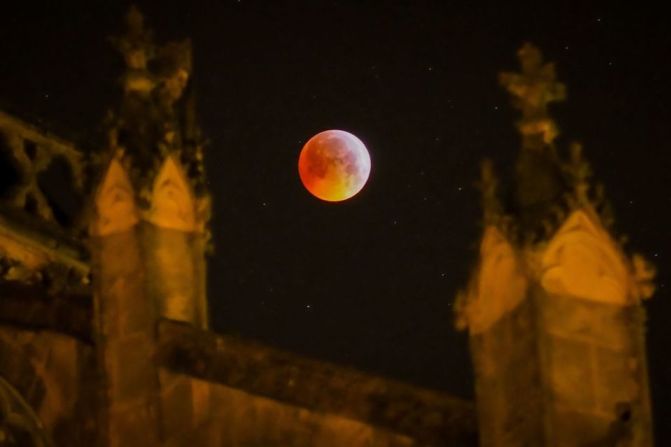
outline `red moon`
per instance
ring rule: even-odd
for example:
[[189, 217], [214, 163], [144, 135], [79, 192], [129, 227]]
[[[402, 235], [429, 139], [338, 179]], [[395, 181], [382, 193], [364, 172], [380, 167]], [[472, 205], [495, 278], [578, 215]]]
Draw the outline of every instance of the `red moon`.
[[301, 180], [306, 189], [316, 197], [324, 201], [335, 202], [346, 200], [357, 194], [367, 182], [371, 168], [370, 156], [363, 142], [352, 134], [341, 130], [328, 130], [319, 133], [311, 138], [303, 147], [299, 157], [298, 168]]

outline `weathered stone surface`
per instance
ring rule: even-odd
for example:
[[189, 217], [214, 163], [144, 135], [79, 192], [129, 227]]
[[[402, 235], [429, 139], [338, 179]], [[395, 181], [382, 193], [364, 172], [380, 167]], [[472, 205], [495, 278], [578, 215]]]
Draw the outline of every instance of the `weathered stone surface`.
[[538, 416], [542, 414], [543, 397], [541, 390], [541, 371], [537, 360], [536, 328], [534, 322], [534, 307], [533, 300], [529, 295], [518, 307], [502, 318], [486, 332], [471, 335], [471, 347], [476, 377], [476, 390], [480, 444], [485, 446], [532, 445], [543, 445], [543, 420]]
[[103, 446], [150, 446], [159, 444], [158, 372], [154, 363], [156, 308], [147, 291], [146, 276], [139, 232], [136, 225], [126, 232], [111, 233], [91, 240], [94, 278], [94, 296], [96, 308], [96, 345], [99, 352], [99, 366], [105, 389], [105, 393], [101, 410], [101, 421], [105, 426], [103, 432]]
[[91, 343], [92, 325], [92, 313], [90, 297], [84, 296], [50, 295], [41, 287], [16, 281], [2, 281], [0, 285], [0, 322], [22, 328], [30, 328], [36, 330], [46, 330], [69, 335], [85, 343]]
[[476, 376], [476, 389], [481, 445], [488, 446], [536, 445], [585, 446], [652, 446], [650, 408], [646, 370], [642, 300], [652, 296], [654, 271], [640, 256], [627, 257], [609, 229], [611, 223], [603, 197], [591, 193], [589, 181], [592, 172], [579, 143], [570, 143], [568, 160], [561, 158], [555, 145], [558, 129], [548, 112], [548, 103], [565, 98], [565, 87], [555, 79], [554, 64], [544, 63], [540, 50], [527, 43], [518, 51], [521, 73], [502, 73], [499, 80], [512, 96], [514, 106], [523, 112], [517, 127], [523, 139], [515, 170], [516, 200], [503, 203], [497, 195], [497, 182], [490, 164], [483, 165], [481, 186], [486, 227], [481, 242], [480, 260], [466, 291], [458, 295], [457, 327], [469, 329]]
[[89, 234], [97, 236], [104, 236], [125, 232], [137, 224], [139, 218], [135, 203], [135, 195], [126, 172], [119, 158], [115, 157], [111, 161], [96, 193], [95, 202], [96, 219], [89, 223]]
[[40, 221], [22, 211], [0, 203], [0, 279], [33, 285], [50, 295], [90, 295], [90, 286], [88, 253], [84, 244], [50, 222]]
[[596, 415], [557, 407], [551, 415], [551, 419], [555, 422], [552, 426], [552, 443], [558, 447], [569, 447], [586, 445], [589, 446], [616, 446], [617, 439], [608, 439], [608, 430], [610, 422], [607, 417], [600, 417]]
[[[191, 445], [208, 445], [276, 447], [305, 447], [312, 446], [329, 447], [334, 446], [408, 447], [422, 445], [406, 436], [336, 415], [308, 410], [264, 397], [254, 395], [222, 385], [164, 371], [161, 375], [168, 376], [192, 387], [205, 386], [209, 389], [211, 396], [207, 410], [207, 417], [202, 423], [189, 427], [185, 426], [191, 419], [178, 422], [176, 426], [166, 425], [166, 437], [168, 445], [182, 446]], [[176, 396], [164, 395], [164, 410], [172, 405], [169, 400]], [[188, 419], [188, 415], [182, 411], [182, 415]], [[181, 406], [189, 404], [182, 401]]]
[[[627, 445], [646, 446], [652, 443], [650, 431], [650, 414], [644, 350], [640, 337], [642, 326], [641, 314], [643, 310], [634, 304], [624, 306], [564, 296], [546, 295], [540, 297], [538, 304], [543, 316], [541, 320], [544, 333], [540, 340], [540, 351], [544, 353], [541, 366], [547, 375], [548, 403], [548, 420], [553, 430], [562, 430], [568, 423], [561, 415], [572, 414], [568, 421], [574, 421], [576, 428], [571, 439], [579, 439], [579, 432], [584, 434], [583, 442], [602, 442], [594, 445], [613, 445], [626, 439]], [[579, 422], [575, 422], [579, 415], [583, 419]], [[627, 420], [620, 419], [624, 413]], [[570, 440], [564, 445], [572, 445]]]
[[549, 242], [542, 255], [542, 270], [540, 281], [547, 292], [557, 295], [570, 296], [586, 300], [623, 305], [632, 304], [637, 298], [634, 293], [634, 278], [629, 268], [628, 261], [612, 237], [605, 229], [592, 209], [590, 207], [573, 211]]
[[237, 389], [246, 394], [264, 398], [294, 407], [344, 418], [409, 437], [420, 445], [474, 445], [476, 437], [473, 408], [468, 403], [429, 391], [320, 362], [305, 359], [266, 347], [224, 336], [214, 334], [170, 321], [160, 323], [158, 361], [169, 370]]
[[207, 316], [207, 306], [202, 297], [205, 291], [204, 277], [201, 271], [204, 255], [202, 248], [202, 234], [195, 232], [186, 232], [175, 229], [158, 227], [145, 222], [142, 226], [147, 274], [153, 279], [147, 283], [149, 294], [156, 303], [160, 315], [165, 318], [190, 323], [198, 327], [204, 328], [208, 327]]
[[[59, 215], [62, 211], [51, 201], [50, 193], [40, 182], [41, 176], [53, 166], [54, 162], [61, 161], [69, 171], [72, 190], [74, 194], [82, 192], [85, 178], [84, 157], [71, 143], [49, 134], [7, 113], [0, 111], [0, 151], [7, 152], [13, 166], [17, 171], [18, 176], [16, 183], [8, 186], [8, 191], [1, 191], [5, 196], [5, 202], [16, 208], [34, 216], [57, 224], [63, 222]], [[66, 179], [62, 178], [62, 188]]]
[[631, 307], [597, 302], [590, 300], [577, 299], [574, 297], [549, 294], [540, 307], [542, 321], [545, 329], [548, 333], [582, 339], [587, 342], [609, 347], [613, 349], [623, 349], [632, 343], [629, 325]]
[[0, 376], [16, 389], [37, 416], [50, 437], [60, 445], [91, 445], [96, 435], [96, 426], [90, 418], [96, 414], [97, 403], [95, 391], [98, 385], [95, 376], [90, 374], [93, 364], [94, 352], [91, 346], [83, 343], [71, 337], [50, 332], [38, 332], [6, 327], [0, 327]]

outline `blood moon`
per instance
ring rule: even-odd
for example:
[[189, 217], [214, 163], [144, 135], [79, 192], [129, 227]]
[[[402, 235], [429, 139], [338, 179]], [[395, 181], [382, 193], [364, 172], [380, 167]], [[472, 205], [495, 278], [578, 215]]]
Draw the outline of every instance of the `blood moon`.
[[303, 184], [308, 191], [316, 197], [322, 200], [332, 202], [344, 201], [357, 194], [367, 182], [371, 168], [371, 161], [370, 156], [363, 142], [354, 135], [348, 132], [340, 130], [326, 130], [315, 135], [304, 145], [299, 156], [298, 167], [300, 177]]

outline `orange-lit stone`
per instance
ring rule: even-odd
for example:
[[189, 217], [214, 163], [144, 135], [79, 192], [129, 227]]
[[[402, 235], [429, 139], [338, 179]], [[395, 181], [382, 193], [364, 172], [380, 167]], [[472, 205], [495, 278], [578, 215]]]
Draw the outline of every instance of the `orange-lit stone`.
[[108, 168], [95, 199], [97, 218], [91, 224], [90, 233], [97, 236], [105, 236], [126, 231], [132, 227], [140, 220], [135, 205], [133, 189], [127, 174], [119, 160], [113, 159]]
[[549, 244], [542, 257], [542, 268], [541, 283], [548, 292], [559, 295], [568, 296], [600, 302], [624, 305], [629, 303], [633, 286], [632, 279], [624, 257], [614, 241], [602, 226], [594, 213], [582, 209], [574, 212], [561, 227]]
[[458, 319], [458, 326], [463, 328], [468, 327], [472, 334], [485, 332], [495, 323], [518, 306], [525, 297], [528, 286], [528, 280], [519, 264], [518, 258], [512, 246], [501, 232], [494, 225], [485, 229], [480, 249], [480, 262], [477, 275], [459, 304], [460, 312]]
[[316, 197], [323, 200], [333, 202], [346, 200], [357, 194], [364, 186], [370, 174], [371, 164], [370, 156], [363, 142], [350, 133], [340, 130], [327, 130], [314, 136], [306, 143], [301, 152], [298, 165], [300, 178], [306, 189]]

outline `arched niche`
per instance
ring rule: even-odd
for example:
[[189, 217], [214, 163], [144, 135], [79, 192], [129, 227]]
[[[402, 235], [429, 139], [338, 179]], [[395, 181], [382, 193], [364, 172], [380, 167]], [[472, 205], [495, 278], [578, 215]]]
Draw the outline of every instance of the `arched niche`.
[[147, 220], [158, 227], [189, 232], [197, 231], [196, 205], [192, 189], [181, 165], [173, 156], [168, 156], [164, 162], [154, 182], [150, 209], [147, 215]]
[[497, 227], [491, 226], [485, 229], [480, 248], [480, 258], [478, 270], [467, 293], [467, 300], [464, 311], [465, 322], [468, 326], [471, 333], [479, 333], [484, 332], [505, 315], [517, 307], [524, 298], [528, 287], [528, 282], [513, 247]]
[[631, 297], [631, 277], [626, 259], [615, 242], [602, 225], [597, 215], [590, 209], [579, 209], [572, 213], [550, 241], [541, 258], [541, 284], [546, 291], [552, 294], [575, 297], [599, 302], [622, 305], [628, 304]]
[[131, 228], [138, 222], [139, 218], [135, 203], [133, 189], [125, 169], [116, 157], [111, 162], [95, 197], [95, 207], [96, 213], [90, 226], [90, 234], [97, 236], [103, 236], [123, 232]]

